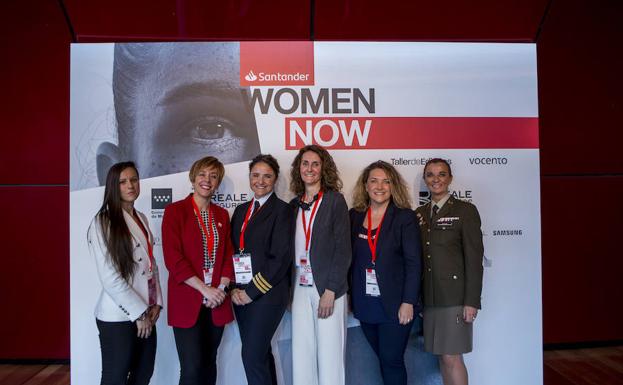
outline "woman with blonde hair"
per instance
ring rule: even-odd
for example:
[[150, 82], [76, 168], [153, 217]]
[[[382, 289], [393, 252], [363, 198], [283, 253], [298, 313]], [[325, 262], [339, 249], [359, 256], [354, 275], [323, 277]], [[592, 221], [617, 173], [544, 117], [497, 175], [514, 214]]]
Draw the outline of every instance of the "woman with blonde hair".
[[212, 197], [223, 179], [225, 170], [223, 165], [216, 157], [208, 156], [194, 162], [188, 174], [194, 191], [184, 199], [168, 205], [165, 210], [162, 226], [163, 250], [165, 263], [169, 271], [168, 288], [168, 321], [173, 329], [180, 365], [180, 385], [216, 384], [217, 374], [216, 358], [225, 325], [234, 319], [230, 297], [225, 292], [234, 276], [229, 216], [226, 210], [211, 202]]
[[353, 207], [350, 212], [353, 259], [351, 267], [351, 297], [354, 316], [360, 321], [362, 331], [379, 359], [384, 384], [407, 384], [407, 377], [404, 356], [419, 297], [421, 266], [421, 246], [419, 229], [415, 215], [411, 208], [408, 190], [403, 179], [394, 167], [388, 163], [379, 160], [366, 167], [359, 177], [354, 190]]

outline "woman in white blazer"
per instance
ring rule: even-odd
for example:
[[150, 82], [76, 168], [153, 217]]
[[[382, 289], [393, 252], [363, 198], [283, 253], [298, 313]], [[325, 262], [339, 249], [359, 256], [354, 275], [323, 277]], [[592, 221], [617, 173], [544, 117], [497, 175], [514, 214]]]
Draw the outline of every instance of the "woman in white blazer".
[[134, 204], [140, 193], [138, 172], [133, 162], [123, 162], [112, 165], [107, 176], [103, 204], [91, 223], [88, 232], [88, 241], [90, 250], [95, 259], [98, 273], [102, 288], [95, 310], [96, 321], [99, 332], [102, 358], [102, 370], [101, 385], [133, 384], [148, 384], [153, 373], [157, 341], [155, 326], [163, 303], [157, 265], [153, 255], [153, 237], [149, 229], [146, 216], [133, 208]]

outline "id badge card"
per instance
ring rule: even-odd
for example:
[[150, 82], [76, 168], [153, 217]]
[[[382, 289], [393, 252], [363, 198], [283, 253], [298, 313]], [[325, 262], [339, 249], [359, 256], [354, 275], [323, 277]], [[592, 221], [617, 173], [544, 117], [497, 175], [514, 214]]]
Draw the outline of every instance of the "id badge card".
[[377, 280], [375, 269], [371, 268], [366, 268], [366, 296], [379, 297], [380, 295], [380, 291]]
[[301, 286], [313, 286], [314, 283], [311, 265], [307, 259], [300, 259], [300, 264], [299, 269], [300, 267], [299, 284]]
[[252, 270], [251, 253], [240, 253], [233, 255], [233, 262], [235, 273], [235, 280], [237, 284], [248, 284], [252, 279], [253, 274]]
[[157, 302], [157, 292], [155, 280], [153, 277], [148, 279], [148, 287], [149, 305], [155, 305]]
[[204, 283], [209, 286], [211, 286], [212, 282], [212, 278], [214, 270], [213, 266], [212, 268], [203, 269], [204, 279]]

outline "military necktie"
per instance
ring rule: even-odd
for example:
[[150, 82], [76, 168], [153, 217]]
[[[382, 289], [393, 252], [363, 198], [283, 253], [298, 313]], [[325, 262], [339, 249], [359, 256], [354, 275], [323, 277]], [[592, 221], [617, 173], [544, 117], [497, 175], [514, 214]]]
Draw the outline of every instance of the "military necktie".
[[433, 214], [433, 218], [438, 212], [439, 208], [436, 204], [434, 205], [433, 206], [432, 212]]
[[254, 208], [252, 213], [251, 218], [253, 218], [259, 210], [260, 206], [260, 205], [258, 200], [254, 200]]

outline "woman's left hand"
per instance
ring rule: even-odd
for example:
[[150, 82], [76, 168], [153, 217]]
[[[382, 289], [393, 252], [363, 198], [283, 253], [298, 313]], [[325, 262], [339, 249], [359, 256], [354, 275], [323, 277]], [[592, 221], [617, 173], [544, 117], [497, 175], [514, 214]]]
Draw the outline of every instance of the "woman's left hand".
[[146, 316], [140, 318], [135, 321], [137, 329], [137, 336], [140, 338], [148, 338], [151, 334], [153, 325], [152, 324], [149, 318], [145, 315]]
[[471, 323], [475, 321], [478, 310], [477, 308], [470, 306], [464, 306], [463, 309], [463, 318], [464, 322], [469, 323]]
[[333, 314], [335, 297], [335, 293], [329, 289], [325, 289], [325, 290], [320, 299], [318, 309], [318, 318], [324, 319], [329, 317]]
[[160, 314], [161, 308], [159, 305], [152, 305], [149, 310], [148, 314], [149, 320], [150, 318], [152, 325], [153, 323], [154, 326], [158, 319]]
[[400, 306], [398, 314], [399, 322], [401, 325], [405, 325], [409, 323], [413, 320], [414, 310], [413, 305], [408, 303], [402, 303]]

